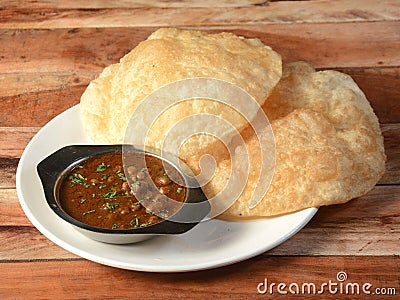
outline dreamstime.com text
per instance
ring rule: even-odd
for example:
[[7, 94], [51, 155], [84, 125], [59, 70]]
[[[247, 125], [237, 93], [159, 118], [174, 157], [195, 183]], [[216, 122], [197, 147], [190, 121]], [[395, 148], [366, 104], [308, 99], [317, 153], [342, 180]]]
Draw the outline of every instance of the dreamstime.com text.
[[260, 294], [266, 294], [270, 295], [275, 294], [298, 294], [302, 295], [323, 294], [327, 294], [360, 295], [360, 294], [369, 295], [396, 295], [396, 287], [374, 287], [371, 283], [367, 282], [360, 283], [356, 282], [351, 282], [347, 280], [348, 278], [346, 272], [341, 271], [336, 274], [336, 280], [331, 280], [318, 284], [307, 282], [296, 283], [298, 282], [287, 283], [281, 282], [277, 283], [273, 282], [269, 283], [267, 278], [263, 278], [265, 279], [257, 285], [257, 292]]

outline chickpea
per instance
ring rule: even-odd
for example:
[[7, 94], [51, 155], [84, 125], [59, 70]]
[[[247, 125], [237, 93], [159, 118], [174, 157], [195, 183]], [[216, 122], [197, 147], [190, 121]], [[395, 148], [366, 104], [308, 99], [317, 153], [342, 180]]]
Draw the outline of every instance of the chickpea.
[[140, 210], [141, 206], [139, 205], [134, 205], [133, 203], [132, 207], [132, 211], [136, 211]]
[[134, 166], [129, 166], [127, 169], [128, 174], [131, 175], [135, 174], [137, 172], [137, 168]]
[[159, 188], [159, 192], [164, 195], [168, 194], [170, 192], [170, 188], [165, 186], [163, 186]]
[[90, 182], [90, 184], [94, 186], [99, 183], [99, 180], [95, 179], [91, 179]]
[[156, 223], [158, 221], [158, 217], [156, 216], [152, 216], [149, 218], [149, 222], [154, 223]]
[[130, 190], [129, 183], [125, 181], [125, 182], [122, 183], [122, 185], [121, 190], [125, 192], [129, 191]]
[[138, 194], [141, 189], [141, 182], [137, 181], [133, 183], [132, 188], [132, 192], [134, 195]]
[[120, 214], [125, 215], [125, 214], [129, 214], [130, 213], [130, 209], [128, 208], [126, 209], [124, 209], [120, 211]]
[[163, 186], [167, 185], [171, 182], [170, 178], [169, 178], [166, 176], [158, 176], [155, 180], [157, 184]]
[[136, 176], [138, 180], [144, 180], [146, 178], [147, 174], [145, 172], [141, 171], [139, 172], [138, 172]]

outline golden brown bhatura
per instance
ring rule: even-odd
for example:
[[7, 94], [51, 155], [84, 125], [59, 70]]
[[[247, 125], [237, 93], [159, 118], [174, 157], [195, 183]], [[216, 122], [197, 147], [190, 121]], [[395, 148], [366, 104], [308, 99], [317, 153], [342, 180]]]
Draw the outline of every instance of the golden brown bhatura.
[[[343, 203], [360, 196], [371, 190], [384, 173], [386, 156], [384, 152], [383, 139], [377, 118], [365, 96], [350, 76], [336, 71], [323, 71], [317, 72], [305, 62], [297, 62], [284, 65], [282, 79], [262, 107], [271, 122], [276, 144], [276, 166], [272, 182], [267, 193], [255, 208], [249, 209], [249, 200], [257, 182], [260, 163], [260, 154], [257, 139], [249, 127], [242, 132], [250, 158], [250, 175], [244, 191], [239, 198], [221, 217], [228, 218], [245, 218], [271, 216], [288, 213], [311, 207]], [[230, 169], [230, 160], [224, 160], [219, 163], [216, 175], [204, 189], [207, 195], [211, 196], [218, 192], [224, 184], [225, 173]]]
[[[208, 77], [228, 81], [247, 91], [262, 107], [259, 113], [265, 113], [270, 121], [274, 136], [274, 142], [267, 134], [257, 137], [246, 119], [227, 105], [205, 99], [192, 99], [171, 107], [157, 119], [149, 133], [147, 145], [154, 148], [160, 148], [166, 135], [166, 130], [185, 117], [198, 113], [209, 113], [231, 122], [240, 133], [245, 142], [246, 149], [237, 146], [233, 154], [239, 158], [248, 153], [250, 168], [247, 181], [239, 198], [221, 217], [230, 219], [274, 216], [297, 211], [306, 208], [347, 202], [368, 192], [378, 181], [384, 172], [385, 157], [382, 136], [377, 118], [365, 96], [350, 76], [336, 71], [315, 71], [308, 63], [298, 62], [283, 65], [283, 73], [280, 55], [257, 39], [248, 39], [229, 33], [208, 34], [204, 32], [164, 28], [156, 31], [125, 56], [118, 63], [105, 68], [98, 78], [92, 81], [82, 96], [80, 109], [84, 130], [94, 143], [109, 144], [124, 142], [124, 134], [130, 118], [140, 103], [155, 90], [169, 83], [187, 78]], [[197, 174], [200, 170], [198, 166], [201, 155], [208, 153], [216, 160], [217, 168], [213, 178], [203, 189], [207, 196], [211, 198], [223, 190], [230, 176], [242, 170], [232, 170], [232, 164], [225, 146], [212, 136], [197, 135], [184, 143], [179, 152], [180, 156]], [[249, 202], [259, 181], [261, 162], [260, 142], [276, 149], [276, 163], [271, 184], [267, 192], [256, 207], [250, 209]], [[230, 144], [234, 149], [237, 139], [233, 139]]]
[[[84, 131], [94, 143], [109, 144], [124, 142], [124, 135], [129, 121], [136, 108], [146, 97], [159, 88], [169, 83], [189, 78], [207, 77], [226, 81], [234, 84], [245, 90], [261, 105], [280, 79], [282, 71], [281, 56], [257, 39], [248, 39], [229, 33], [208, 34], [200, 31], [181, 30], [173, 28], [163, 28], [156, 31], [121, 59], [119, 63], [106, 67], [96, 80], [91, 82], [82, 96], [80, 107]], [[150, 129], [146, 145], [150, 147], [160, 149], [169, 128], [185, 117], [198, 113], [206, 113], [217, 116], [232, 123], [239, 130], [243, 130], [247, 125], [247, 120], [239, 113], [225, 104], [205, 99], [194, 99], [171, 107], [157, 119], [155, 125], [151, 125], [152, 120], [144, 120]], [[197, 155], [216, 143], [216, 139], [208, 135], [196, 135], [185, 143], [184, 147], [180, 149], [181, 160]], [[210, 127], [214, 124], [203, 124]]]

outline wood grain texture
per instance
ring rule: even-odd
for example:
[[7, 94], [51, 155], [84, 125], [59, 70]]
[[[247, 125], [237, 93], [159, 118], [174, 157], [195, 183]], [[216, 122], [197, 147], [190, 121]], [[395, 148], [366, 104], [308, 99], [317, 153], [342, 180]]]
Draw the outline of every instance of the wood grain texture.
[[89, 1], [75, 0], [64, 1], [60, 0], [38, 0], [34, 1], [24, 0], [2, 0], [0, 4], [0, 8], [14, 9], [28, 6], [32, 8], [63, 9], [92, 9], [115, 8], [132, 8], [155, 7], [161, 8], [176, 7], [240, 7], [264, 5], [268, 5], [269, 3], [277, 0], [268, 1], [262, 0], [242, 0], [238, 1], [226, 0], [221, 0], [217, 1], [213, 0], [167, 0], [169, 1], [161, 0], [121, 0], [117, 1], [113, 0], [93, 0]]
[[[26, 226], [31, 227], [32, 225], [28, 219], [25, 215], [18, 201], [17, 194], [15, 189], [0, 189], [0, 228], [6, 227], [20, 227]], [[8, 228], [8, 230], [11, 229], [13, 228]]]
[[379, 182], [386, 184], [400, 184], [400, 141], [399, 128], [397, 124], [387, 124], [381, 126], [382, 131], [384, 138], [385, 151], [387, 156], [386, 169], [385, 173]]
[[381, 123], [387, 123], [400, 122], [400, 68], [357, 68], [351, 69], [341, 68], [336, 70], [349, 74], [363, 91], [370, 102]]
[[[7, 158], [19, 158], [22, 154], [23, 150], [24, 150], [28, 143], [32, 138], [38, 131], [40, 127], [0, 127], [0, 140], [2, 141], [0, 144], [0, 159]], [[7, 166], [2, 165], [4, 169]], [[3, 163], [6, 161], [4, 159]]]
[[[398, 22], [370, 22], [372, 23], [305, 24], [245, 25], [239, 26], [203, 27], [199, 28], [213, 32], [230, 31], [236, 34], [254, 38], [258, 38], [282, 55], [283, 60], [287, 62], [291, 61], [304, 60], [310, 63], [317, 68], [333, 68], [400, 67], [399, 38], [400, 26]], [[142, 27], [138, 28], [101, 28], [29, 30], [0, 30], [0, 42], [2, 46], [2, 51], [0, 55], [0, 74], [21, 73], [65, 73], [69, 74], [89, 72], [98, 73], [106, 66], [117, 61], [132, 49], [141, 41], [147, 38], [157, 28], [151, 27]]]
[[[46, 237], [39, 233], [37, 229], [33, 227], [13, 227], [11, 228], [6, 226], [4, 227], [0, 227], [0, 235], [6, 237], [0, 251], [0, 262], [11, 261], [31, 261], [37, 259], [44, 260], [67, 259], [75, 259], [79, 257], [61, 248], [46, 238]], [[20, 248], [16, 251], [16, 247]]]
[[379, 3], [373, 0], [363, 0], [363, 6], [352, 0], [343, 0], [341, 1], [308, 1], [292, 3], [283, 1], [268, 3], [268, 5], [248, 5], [231, 7], [208, 5], [206, 1], [200, 5], [188, 7], [156, 7], [149, 5], [145, 5], [134, 7], [108, 7], [94, 7], [81, 9], [73, 8], [63, 8], [45, 7], [25, 9], [21, 6], [13, 8], [7, 8], [7, 4], [3, 5], [4, 9], [0, 10], [0, 28], [82, 28], [89, 27], [93, 28], [106, 27], [170, 26], [199, 26], [243, 24], [273, 24], [343, 22], [356, 22], [391, 20], [400, 20], [400, 4], [395, 0], [384, 0]]
[[79, 103], [81, 95], [86, 88], [82, 86], [78, 86], [68, 89], [64, 89], [53, 91], [48, 91], [18, 95], [15, 97], [8, 97], [0, 98], [0, 105], [1, 113], [0, 126], [9, 127], [14, 126], [29, 127], [42, 126], [44, 125], [53, 118], [74, 105]]
[[[5, 299], [25, 298], [26, 294], [35, 299], [72, 299], [124, 299], [128, 298], [153, 299], [254, 299], [258, 296], [269, 297], [279, 296], [275, 287], [272, 294], [259, 295], [257, 291], [258, 284], [267, 278], [269, 284], [282, 282], [287, 284], [296, 283], [300, 286], [304, 283], [313, 283], [318, 286], [325, 282], [339, 283], [336, 277], [338, 272], [346, 272], [348, 279], [343, 283], [371, 283], [371, 294], [376, 288], [393, 287], [399, 291], [399, 280], [392, 274], [398, 274], [400, 266], [400, 257], [295, 257], [274, 257], [262, 256], [242, 263], [213, 270], [178, 274], [142, 273], [102, 266], [88, 261], [70, 261], [0, 264], [0, 273], [8, 274], [7, 279], [0, 282], [0, 298]], [[347, 296], [338, 289], [336, 294], [331, 294], [326, 287], [324, 292], [320, 295], [309, 295], [306, 288], [304, 294], [296, 295], [283, 295], [282, 298], [308, 299], [313, 296], [317, 299], [350, 299], [360, 299], [360, 295], [352, 295], [350, 289]], [[361, 298], [376, 298], [372, 295], [361, 294]], [[395, 299], [385, 296], [380, 296], [376, 299]], [[8, 282], [18, 282], [18, 288]]]
[[290, 239], [267, 254], [272, 255], [390, 255], [400, 255], [400, 186], [378, 186], [365, 195], [357, 199], [351, 201], [343, 205], [337, 205], [321, 207], [316, 215], [306, 227]]
[[[378, 186], [362, 197], [351, 201], [343, 205], [337, 205], [320, 208], [316, 215], [309, 224], [293, 237], [281, 245], [266, 254], [275, 256], [290, 255], [306, 256], [325, 255], [355, 255], [359, 256], [374, 255], [400, 255], [400, 186]], [[4, 242], [0, 249], [0, 258], [4, 261], [17, 259], [22, 260], [34, 260], [53, 259], [58, 257], [67, 258], [75, 258], [75, 255], [69, 253], [50, 242], [33, 227], [19, 206], [17, 197], [14, 189], [0, 189], [0, 239]]]
[[15, 188], [15, 175], [17, 167], [19, 160], [18, 158], [1, 158], [0, 156], [0, 189], [7, 188]]
[[3, 100], [7, 97], [14, 97], [26, 94], [31, 94], [51, 91], [64, 90], [78, 86], [87, 86], [90, 81], [98, 75], [96, 72], [87, 73], [76, 71], [77, 72], [65, 73], [42, 73], [38, 72], [26, 73], [22, 73], [0, 74], [0, 81], [2, 84], [0, 87], [0, 96]]

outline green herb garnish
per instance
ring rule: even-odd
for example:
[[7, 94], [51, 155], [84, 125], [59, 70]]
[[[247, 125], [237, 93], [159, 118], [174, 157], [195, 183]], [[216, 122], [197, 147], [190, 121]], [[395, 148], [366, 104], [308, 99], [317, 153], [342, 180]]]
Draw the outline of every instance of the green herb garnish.
[[110, 211], [110, 212], [114, 212], [115, 210], [119, 205], [119, 203], [115, 202], [117, 203], [108, 203], [107, 201], [106, 205], [107, 207]]
[[109, 165], [107, 165], [103, 162], [97, 166], [96, 171], [99, 172], [103, 172], [109, 167], [111, 166]]
[[120, 226], [119, 225], [114, 223], [112, 226], [112, 229], [116, 229]]
[[70, 174], [69, 178], [73, 184], [83, 184], [86, 179], [82, 175], [78, 173], [75, 173], [71, 175]]
[[106, 185], [104, 184], [102, 185], [101, 186], [100, 184], [99, 189], [102, 189], [106, 187]]
[[88, 211], [83, 213], [83, 217], [84, 216], [91, 213], [95, 213], [97, 211], [95, 210], [90, 210]]
[[134, 218], [130, 221], [130, 225], [134, 227], [138, 227], [139, 225], [139, 220], [136, 216], [136, 218]]
[[105, 176], [104, 174], [101, 178], [101, 180], [106, 180], [110, 175], [105, 174]]
[[82, 204], [86, 202], [88, 200], [86, 198], [82, 198], [80, 202]]
[[112, 189], [108, 192], [103, 194], [99, 194], [99, 195], [104, 197], [106, 199], [112, 199], [116, 198], [117, 194], [117, 192], [114, 188], [110, 188]]
[[151, 222], [145, 222], [147, 223], [142, 223], [140, 226], [140, 227], [144, 227], [148, 226], [152, 224]]
[[120, 180], [124, 181], [128, 181], [127, 180], [124, 174], [121, 170], [119, 170], [116, 172]]
[[176, 192], [177, 194], [181, 194], [181, 193], [183, 189], [180, 187], [178, 188], [177, 188]]

